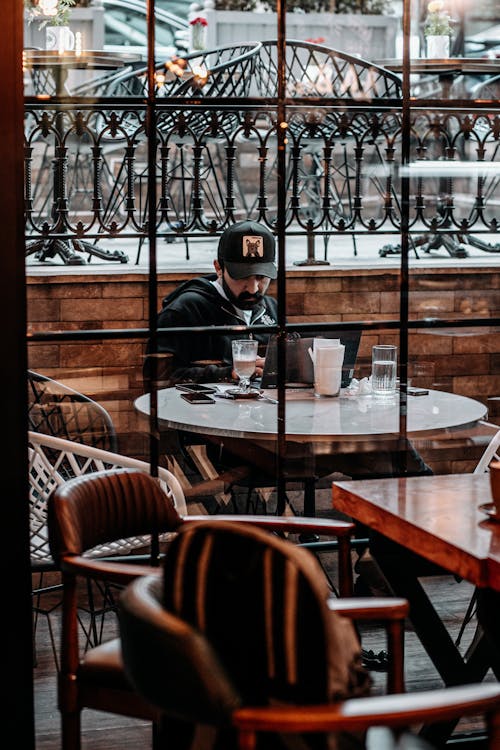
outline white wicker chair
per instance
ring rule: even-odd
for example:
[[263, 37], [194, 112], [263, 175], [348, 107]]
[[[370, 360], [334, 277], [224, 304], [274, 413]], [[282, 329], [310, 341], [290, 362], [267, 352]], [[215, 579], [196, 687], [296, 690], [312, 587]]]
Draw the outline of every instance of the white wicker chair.
[[[56, 570], [49, 548], [47, 524], [47, 502], [52, 490], [72, 477], [113, 468], [137, 468], [150, 474], [150, 465], [146, 462], [108, 451], [49, 435], [29, 431], [30, 547], [32, 572], [39, 575], [37, 586], [33, 590], [34, 638], [36, 634], [37, 619], [39, 614], [46, 615], [55, 661], [58, 666], [51, 612], [60, 605], [58, 601], [50, 607], [41, 606], [41, 596], [54, 591], [57, 587], [44, 585], [43, 574]], [[107, 557], [119, 555], [129, 555], [134, 552], [144, 551], [150, 543], [149, 537], [134, 537], [99, 546], [88, 554], [95, 557]], [[172, 502], [180, 515], [187, 514], [184, 492], [176, 477], [169, 470], [159, 467], [158, 480], [168, 500]], [[89, 600], [88, 604], [89, 624], [85, 625], [82, 617], [81, 623], [89, 645], [99, 641], [96, 617], [109, 609], [108, 592], [104, 592], [103, 605], [98, 609], [94, 606], [93, 593], [89, 588]]]
[[[494, 460], [500, 460], [500, 428], [495, 434], [494, 434], [475, 468], [473, 473], [481, 473], [489, 471], [489, 465]], [[490, 423], [483, 423], [490, 427]]]

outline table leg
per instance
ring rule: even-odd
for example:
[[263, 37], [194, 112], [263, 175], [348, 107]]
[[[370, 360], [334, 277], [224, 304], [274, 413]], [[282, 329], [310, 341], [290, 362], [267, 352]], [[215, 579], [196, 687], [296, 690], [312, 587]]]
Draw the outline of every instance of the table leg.
[[[463, 258], [468, 257], [468, 252], [464, 245], [469, 245], [478, 249], [484, 252], [493, 253], [500, 253], [500, 243], [489, 243], [478, 238], [472, 235], [456, 234], [440, 235], [429, 233], [416, 238], [411, 242], [417, 258], [419, 257], [416, 250], [417, 247], [422, 248], [426, 254], [443, 246], [450, 256], [456, 258]], [[388, 244], [379, 249], [379, 255], [382, 257], [401, 254], [401, 244], [396, 245]]]
[[82, 265], [86, 264], [86, 259], [82, 257], [76, 252], [88, 254], [89, 260], [92, 255], [103, 260], [114, 261], [118, 261], [121, 263], [127, 263], [129, 259], [127, 255], [121, 250], [110, 251], [99, 248], [96, 245], [76, 239], [65, 240], [58, 238], [43, 238], [35, 241], [27, 245], [25, 253], [26, 257], [35, 254], [38, 261], [44, 261], [59, 256], [65, 264], [72, 265]]
[[[440, 569], [425, 560], [376, 534], [370, 545], [370, 549], [396, 596], [406, 598], [410, 604], [409, 617], [420, 641], [446, 686], [477, 682], [483, 679], [491, 665], [495, 671], [500, 668], [500, 661], [496, 652], [492, 653], [485, 635], [480, 633], [464, 658], [460, 653], [419, 580], [418, 577], [439, 573]], [[438, 725], [423, 727], [421, 734], [437, 746], [441, 746], [451, 734], [457, 722], [448, 722]]]
[[477, 614], [480, 625], [485, 635], [486, 641], [490, 650], [492, 658], [492, 668], [498, 680], [500, 680], [500, 592], [489, 589], [476, 589], [477, 605]]
[[[121, 250], [110, 251], [99, 248], [94, 244], [82, 240], [78, 238], [72, 238], [43, 236], [27, 244], [25, 251], [25, 256], [35, 255], [37, 260], [44, 261], [59, 256], [66, 265], [84, 265], [87, 261], [77, 253], [87, 254], [89, 260], [93, 256], [103, 260], [127, 263], [130, 258]], [[55, 157], [52, 162], [53, 179], [52, 184], [53, 198], [51, 212], [54, 234], [67, 235], [67, 229], [65, 221], [68, 211], [68, 201], [66, 195], [67, 148], [60, 145], [64, 142], [64, 134], [63, 113], [59, 112], [56, 116], [56, 124], [57, 138], [55, 148]], [[60, 86], [64, 85], [65, 77]], [[28, 200], [29, 205], [32, 201]]]
[[[464, 258], [468, 257], [468, 253], [464, 246], [466, 243], [476, 246], [480, 249], [485, 249], [474, 243], [472, 237], [467, 239], [462, 235], [454, 234], [442, 235], [431, 233], [427, 233], [409, 241], [417, 258], [419, 258], [416, 248], [420, 248], [427, 254], [442, 247], [447, 251], [450, 257], [457, 258]], [[401, 254], [401, 244], [396, 245], [388, 244], [379, 249], [379, 256], [384, 257]], [[495, 246], [490, 246], [489, 252], [500, 252], [500, 245]], [[498, 246], [497, 250], [491, 249]]]
[[72, 249], [68, 242], [58, 239], [52, 239], [48, 238], [36, 240], [26, 246], [25, 256], [35, 255], [37, 260], [44, 261], [59, 256], [65, 264], [72, 265], [81, 265], [85, 264], [85, 260], [76, 254]]

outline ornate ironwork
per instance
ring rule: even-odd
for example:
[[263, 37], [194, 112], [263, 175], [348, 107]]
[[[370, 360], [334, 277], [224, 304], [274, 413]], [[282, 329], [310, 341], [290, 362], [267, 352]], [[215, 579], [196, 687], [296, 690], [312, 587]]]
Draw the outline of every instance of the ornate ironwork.
[[[286, 231], [296, 234], [323, 235], [326, 243], [333, 232], [357, 234], [377, 232], [398, 235], [401, 227], [401, 91], [398, 76], [362, 60], [306, 42], [287, 42], [287, 123], [277, 123], [276, 92], [276, 41], [209, 51], [158, 66], [155, 81], [156, 166], [157, 182], [157, 234], [167, 238], [219, 232], [231, 221], [247, 217], [275, 226], [277, 215], [277, 127], [286, 127]], [[27, 236], [31, 239], [73, 238], [77, 241], [136, 236], [142, 241], [147, 235], [147, 70], [128, 68], [120, 75], [114, 74], [76, 92], [85, 97], [76, 103], [63, 99], [52, 102], [32, 100], [26, 108], [25, 187]], [[431, 109], [412, 107], [411, 121], [409, 226], [414, 244], [428, 251], [442, 244], [450, 254], [467, 253], [463, 245], [472, 244], [485, 251], [500, 252], [500, 245], [486, 243], [477, 236], [498, 230], [500, 109], [433, 104]], [[387, 246], [380, 254], [398, 252], [397, 246]]]

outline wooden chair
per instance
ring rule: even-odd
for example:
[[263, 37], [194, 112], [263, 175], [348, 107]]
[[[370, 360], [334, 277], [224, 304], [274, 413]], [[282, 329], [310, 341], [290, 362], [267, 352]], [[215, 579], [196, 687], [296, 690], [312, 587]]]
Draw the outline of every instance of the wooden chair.
[[[238, 746], [240, 750], [255, 750], [257, 733], [275, 731], [290, 734], [336, 732], [362, 732], [374, 727], [385, 727], [393, 730], [378, 747], [382, 750], [395, 750], [400, 746], [396, 741], [397, 736], [410, 725], [425, 722], [437, 722], [469, 715], [482, 714], [486, 716], [488, 737], [486, 747], [492, 750], [500, 746], [500, 687], [494, 684], [473, 684], [463, 686], [394, 696], [372, 697], [353, 699], [328, 705], [312, 706], [301, 706], [241, 708], [235, 711], [231, 717], [238, 732]], [[405, 734], [405, 750], [423, 750], [431, 745]]]
[[[81, 711], [86, 708], [120, 714], [156, 722], [160, 713], [135, 692], [123, 669], [120, 640], [116, 639], [85, 649], [80, 648], [78, 620], [78, 590], [82, 582], [98, 580], [116, 586], [121, 586], [146, 573], [158, 575], [162, 570], [155, 566], [159, 559], [157, 537], [197, 523], [205, 516], [180, 516], [175, 507], [178, 488], [174, 476], [168, 478], [168, 495], [162, 490], [158, 481], [144, 471], [128, 468], [115, 468], [74, 477], [55, 487], [48, 501], [48, 524], [50, 549], [55, 563], [62, 573], [63, 592], [59, 687], [59, 708], [61, 713], [63, 750], [79, 750], [81, 743]], [[348, 541], [354, 527], [350, 523], [329, 520], [263, 516], [232, 517], [241, 525], [259, 526], [274, 532], [299, 534], [305, 532], [337, 536], [339, 540], [339, 572], [341, 593], [346, 596], [352, 592], [352, 579]], [[91, 557], [91, 549], [110, 545], [110, 550], [117, 540], [143, 537], [152, 533], [151, 552], [147, 563], [140, 561], [130, 562], [127, 556], [115, 556], [113, 560]], [[215, 524], [227, 521], [228, 516], [216, 516]], [[402, 627], [401, 611], [399, 606], [399, 622]]]
[[[33, 407], [29, 421], [50, 430], [57, 424], [61, 432], [74, 434], [75, 440], [71, 441], [51, 434], [45, 434], [32, 431], [28, 433], [29, 466], [30, 532], [31, 571], [33, 575], [34, 653], [36, 662], [36, 630], [39, 616], [46, 616], [56, 667], [59, 667], [51, 614], [60, 607], [60, 600], [53, 595], [60, 588], [59, 579], [46, 575], [55, 573], [57, 569], [49, 549], [47, 519], [47, 509], [48, 499], [55, 488], [75, 477], [114, 468], [131, 468], [150, 473], [150, 463], [75, 441], [78, 437], [82, 438], [95, 434], [99, 443], [115, 435], [109, 416], [104, 416], [103, 426], [111, 428], [109, 434], [94, 425], [93, 430], [85, 428], [80, 436], [60, 418], [59, 401], [53, 401], [44, 388], [43, 399], [46, 410], [42, 421], [34, 417]], [[242, 477], [242, 472], [236, 467], [230, 472], [223, 473], [194, 485], [183, 487], [174, 472], [159, 466], [158, 471], [158, 483], [164, 491], [172, 493], [172, 501], [178, 513], [182, 515], [187, 514], [187, 503], [197, 509], [199, 500], [208, 496], [226, 496], [233, 482]], [[87, 601], [80, 613], [80, 620], [87, 643], [96, 645], [99, 641], [103, 615], [107, 609], [108, 593], [96, 592], [107, 606], [97, 606], [92, 588], [88, 586]], [[115, 540], [110, 544], [100, 545], [91, 552], [92, 557], [103, 557], [138, 554], [143, 552], [150, 540], [142, 537], [134, 537], [129, 539]], [[166, 458], [172, 458], [171, 465], [174, 470], [178, 468], [177, 462], [171, 456]], [[75, 403], [77, 408], [82, 402], [87, 407], [87, 403], [78, 399]], [[97, 620], [100, 616], [101, 627], [97, 628]], [[51, 390], [53, 381], [48, 381]], [[87, 424], [86, 419], [78, 421]], [[179, 475], [184, 478], [179, 467]]]
[[[60, 588], [59, 576], [47, 578], [47, 574], [56, 572], [57, 568], [49, 548], [47, 517], [48, 498], [55, 488], [64, 485], [68, 479], [112, 468], [131, 468], [150, 473], [150, 467], [148, 463], [73, 441], [29, 431], [28, 436], [29, 466], [30, 538], [31, 569], [33, 574], [34, 652], [36, 660], [36, 636], [38, 616], [46, 616], [56, 667], [59, 666], [51, 615], [60, 605], [60, 599], [53, 595]], [[88, 643], [95, 644], [100, 641], [100, 630], [97, 626], [98, 615], [104, 615], [108, 602], [107, 592], [101, 597], [105, 604], [96, 606], [93, 588], [89, 585], [87, 593], [87, 600], [84, 606], [85, 614], [80, 609], [79, 620]], [[148, 538], [136, 537], [114, 541], [110, 544], [100, 545], [91, 552], [91, 557], [107, 557], [115, 555], [129, 555], [137, 551], [143, 551], [149, 542]], [[181, 515], [186, 512], [185, 496], [177, 479], [166, 469], [158, 468], [158, 481], [161, 488], [171, 494], [173, 504]]]
[[[159, 730], [166, 746], [173, 733], [183, 740], [173, 744], [177, 749], [187, 747], [196, 724], [207, 724], [218, 729], [215, 747], [229, 750], [238, 746], [243, 749], [256, 748], [256, 732], [267, 732], [265, 747], [281, 747], [275, 734], [342, 732], [356, 733], [360, 748], [364, 733], [372, 724], [403, 728], [409, 724], [480, 711], [491, 713], [490, 748], [500, 736], [500, 686], [484, 685], [418, 694], [365, 697], [368, 689], [367, 675], [359, 665], [360, 650], [349, 617], [356, 617], [352, 604], [342, 617], [330, 607], [329, 591], [311, 553], [248, 526], [210, 520], [189, 528], [182, 526], [166, 553], [163, 582], [157, 577], [144, 577], [127, 586], [120, 599], [120, 628], [125, 669], [139, 693], [163, 714]], [[299, 748], [327, 748], [326, 737], [301, 737]], [[412, 744], [411, 736], [404, 748], [424, 748], [425, 744]], [[339, 748], [344, 748], [345, 737], [339, 736]]]

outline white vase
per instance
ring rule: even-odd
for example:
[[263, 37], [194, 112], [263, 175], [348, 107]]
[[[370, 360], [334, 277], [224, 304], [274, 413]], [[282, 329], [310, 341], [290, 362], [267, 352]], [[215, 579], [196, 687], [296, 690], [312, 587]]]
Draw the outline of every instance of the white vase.
[[447, 35], [428, 35], [426, 38], [426, 56], [430, 59], [444, 59], [449, 57], [450, 51], [450, 37]]
[[46, 26], [46, 50], [54, 50], [60, 52], [60, 53], [73, 50], [75, 45], [75, 35], [68, 26]]
[[191, 32], [191, 44], [190, 46], [191, 50], [204, 50], [206, 47], [206, 27], [201, 24], [195, 24], [190, 26]]

